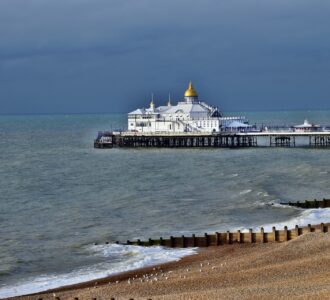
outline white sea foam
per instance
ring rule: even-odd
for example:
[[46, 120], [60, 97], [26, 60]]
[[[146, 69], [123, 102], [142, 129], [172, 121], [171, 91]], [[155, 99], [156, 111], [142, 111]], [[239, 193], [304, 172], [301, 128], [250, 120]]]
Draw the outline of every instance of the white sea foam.
[[238, 173], [233, 173], [235, 174], [230, 174], [229, 173], [228, 178], [233, 178], [238, 176]]
[[[254, 227], [253, 230], [256, 231], [260, 230], [260, 226], [264, 228], [265, 232], [271, 232], [273, 226], [280, 230], [284, 228], [285, 225], [289, 228], [287, 229], [293, 228], [297, 225], [301, 227], [302, 226], [307, 226], [308, 224], [312, 224], [329, 223], [330, 221], [330, 208], [322, 208], [318, 209], [314, 209], [302, 210], [300, 215], [294, 218], [290, 219], [286, 221], [275, 223], [261, 225], [257, 227]], [[249, 230], [246, 228], [241, 229], [245, 232]]]
[[[47, 274], [19, 283], [14, 286], [5, 286], [0, 289], [0, 298], [10, 297], [40, 292], [59, 287], [88, 281], [127, 271], [172, 261], [179, 261], [183, 256], [191, 255], [196, 253], [196, 248], [176, 249], [169, 249], [157, 246], [153, 247], [144, 247], [112, 244], [107, 245], [96, 245], [88, 248], [92, 255], [100, 255], [105, 257], [109, 257], [109, 263], [102, 263], [80, 269], [64, 274], [55, 275]], [[117, 262], [113, 263], [110, 257], [115, 257], [120, 258]]]
[[253, 190], [249, 189], [245, 189], [247, 190], [244, 190], [238, 193], [241, 195], [244, 195], [249, 193]]

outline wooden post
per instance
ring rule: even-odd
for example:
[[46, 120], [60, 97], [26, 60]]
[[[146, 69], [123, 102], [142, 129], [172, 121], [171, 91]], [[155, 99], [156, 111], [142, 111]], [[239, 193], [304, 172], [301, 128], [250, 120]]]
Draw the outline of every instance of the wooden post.
[[207, 248], [209, 246], [208, 235], [206, 232], [204, 235], [205, 239], [205, 244]]
[[287, 226], [284, 226], [284, 241], [288, 241], [288, 230]]
[[296, 237], [298, 237], [300, 234], [298, 225], [295, 226]]
[[149, 239], [149, 246], [152, 246], [153, 245], [153, 241], [150, 237]]
[[239, 230], [237, 230], [237, 242], [240, 243], [241, 243], [241, 231]]
[[162, 237], [160, 237], [160, 246], [163, 246], [164, 244], [164, 242]]
[[185, 246], [185, 238], [183, 234], [181, 238], [182, 238], [181, 245], [183, 249]]
[[231, 235], [230, 231], [227, 231], [226, 238], [226, 240], [227, 244], [231, 244], [232, 243], [231, 239]]
[[261, 243], [265, 243], [265, 241], [264, 228], [262, 227], [260, 228], [261, 238]]
[[141, 242], [139, 238], [137, 241], [137, 245], [141, 245]]
[[276, 230], [275, 226], [273, 226], [272, 229], [273, 237], [273, 241], [276, 242], [277, 241]]
[[196, 247], [196, 239], [195, 234], [192, 235], [193, 247]]
[[312, 232], [311, 224], [308, 224], [308, 232]]
[[130, 243], [130, 240], [127, 240], [127, 245], [130, 245], [131, 241]]
[[252, 243], [253, 243], [253, 230], [251, 229], [249, 229], [249, 242]]
[[170, 238], [170, 247], [172, 247], [173, 249], [174, 245], [174, 239], [172, 235]]
[[215, 245], [218, 246], [219, 246], [219, 232], [216, 232], [215, 235]]
[[325, 228], [324, 223], [321, 223], [320, 226], [321, 232], [324, 233], [325, 232]]

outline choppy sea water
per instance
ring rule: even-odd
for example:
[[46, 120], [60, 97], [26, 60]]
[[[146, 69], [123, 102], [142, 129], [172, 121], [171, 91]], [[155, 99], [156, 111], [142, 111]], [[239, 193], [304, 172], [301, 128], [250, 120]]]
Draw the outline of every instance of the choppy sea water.
[[[290, 201], [330, 197], [330, 149], [282, 148], [232, 149], [123, 149], [97, 150], [92, 147], [97, 131], [126, 127], [126, 114], [120, 115], [57, 115], [27, 116], [0, 116], [0, 298], [38, 291], [101, 277], [114, 273], [166, 261], [176, 260], [195, 251], [190, 249], [170, 250], [158, 247], [150, 248], [104, 244], [108, 241], [165, 237], [177, 235], [252, 228], [290, 225], [326, 222], [330, 220], [329, 209], [304, 211], [299, 209], [269, 204]], [[245, 113], [252, 123], [300, 125], [306, 117], [317, 123], [330, 125], [330, 111], [322, 112], [271, 112]]]

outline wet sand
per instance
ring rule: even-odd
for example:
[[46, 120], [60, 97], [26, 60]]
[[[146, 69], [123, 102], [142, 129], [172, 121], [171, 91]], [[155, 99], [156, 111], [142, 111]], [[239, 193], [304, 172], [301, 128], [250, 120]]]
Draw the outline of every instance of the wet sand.
[[205, 248], [199, 250], [198, 254], [187, 257], [179, 261], [129, 272], [99, 280], [59, 289], [47, 293], [13, 298], [14, 299], [53, 299], [58, 296], [62, 299], [73, 299], [77, 297], [81, 299], [155, 299], [306, 299], [330, 299], [330, 233], [309, 233], [289, 242], [279, 243], [255, 244], [239, 244]]

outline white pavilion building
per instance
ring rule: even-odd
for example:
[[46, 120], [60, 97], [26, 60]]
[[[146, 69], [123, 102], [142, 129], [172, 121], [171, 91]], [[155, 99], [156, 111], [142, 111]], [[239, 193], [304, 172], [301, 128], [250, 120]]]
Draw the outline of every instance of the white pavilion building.
[[128, 131], [137, 132], [144, 132], [148, 133], [159, 132], [219, 132], [227, 124], [234, 121], [245, 122], [244, 117], [223, 117], [218, 108], [207, 104], [198, 100], [198, 95], [190, 81], [188, 88], [185, 92], [183, 101], [179, 101], [176, 106], [171, 104], [170, 99], [166, 106], [155, 107], [153, 99], [151, 102], [149, 108], [136, 109], [128, 114]]

